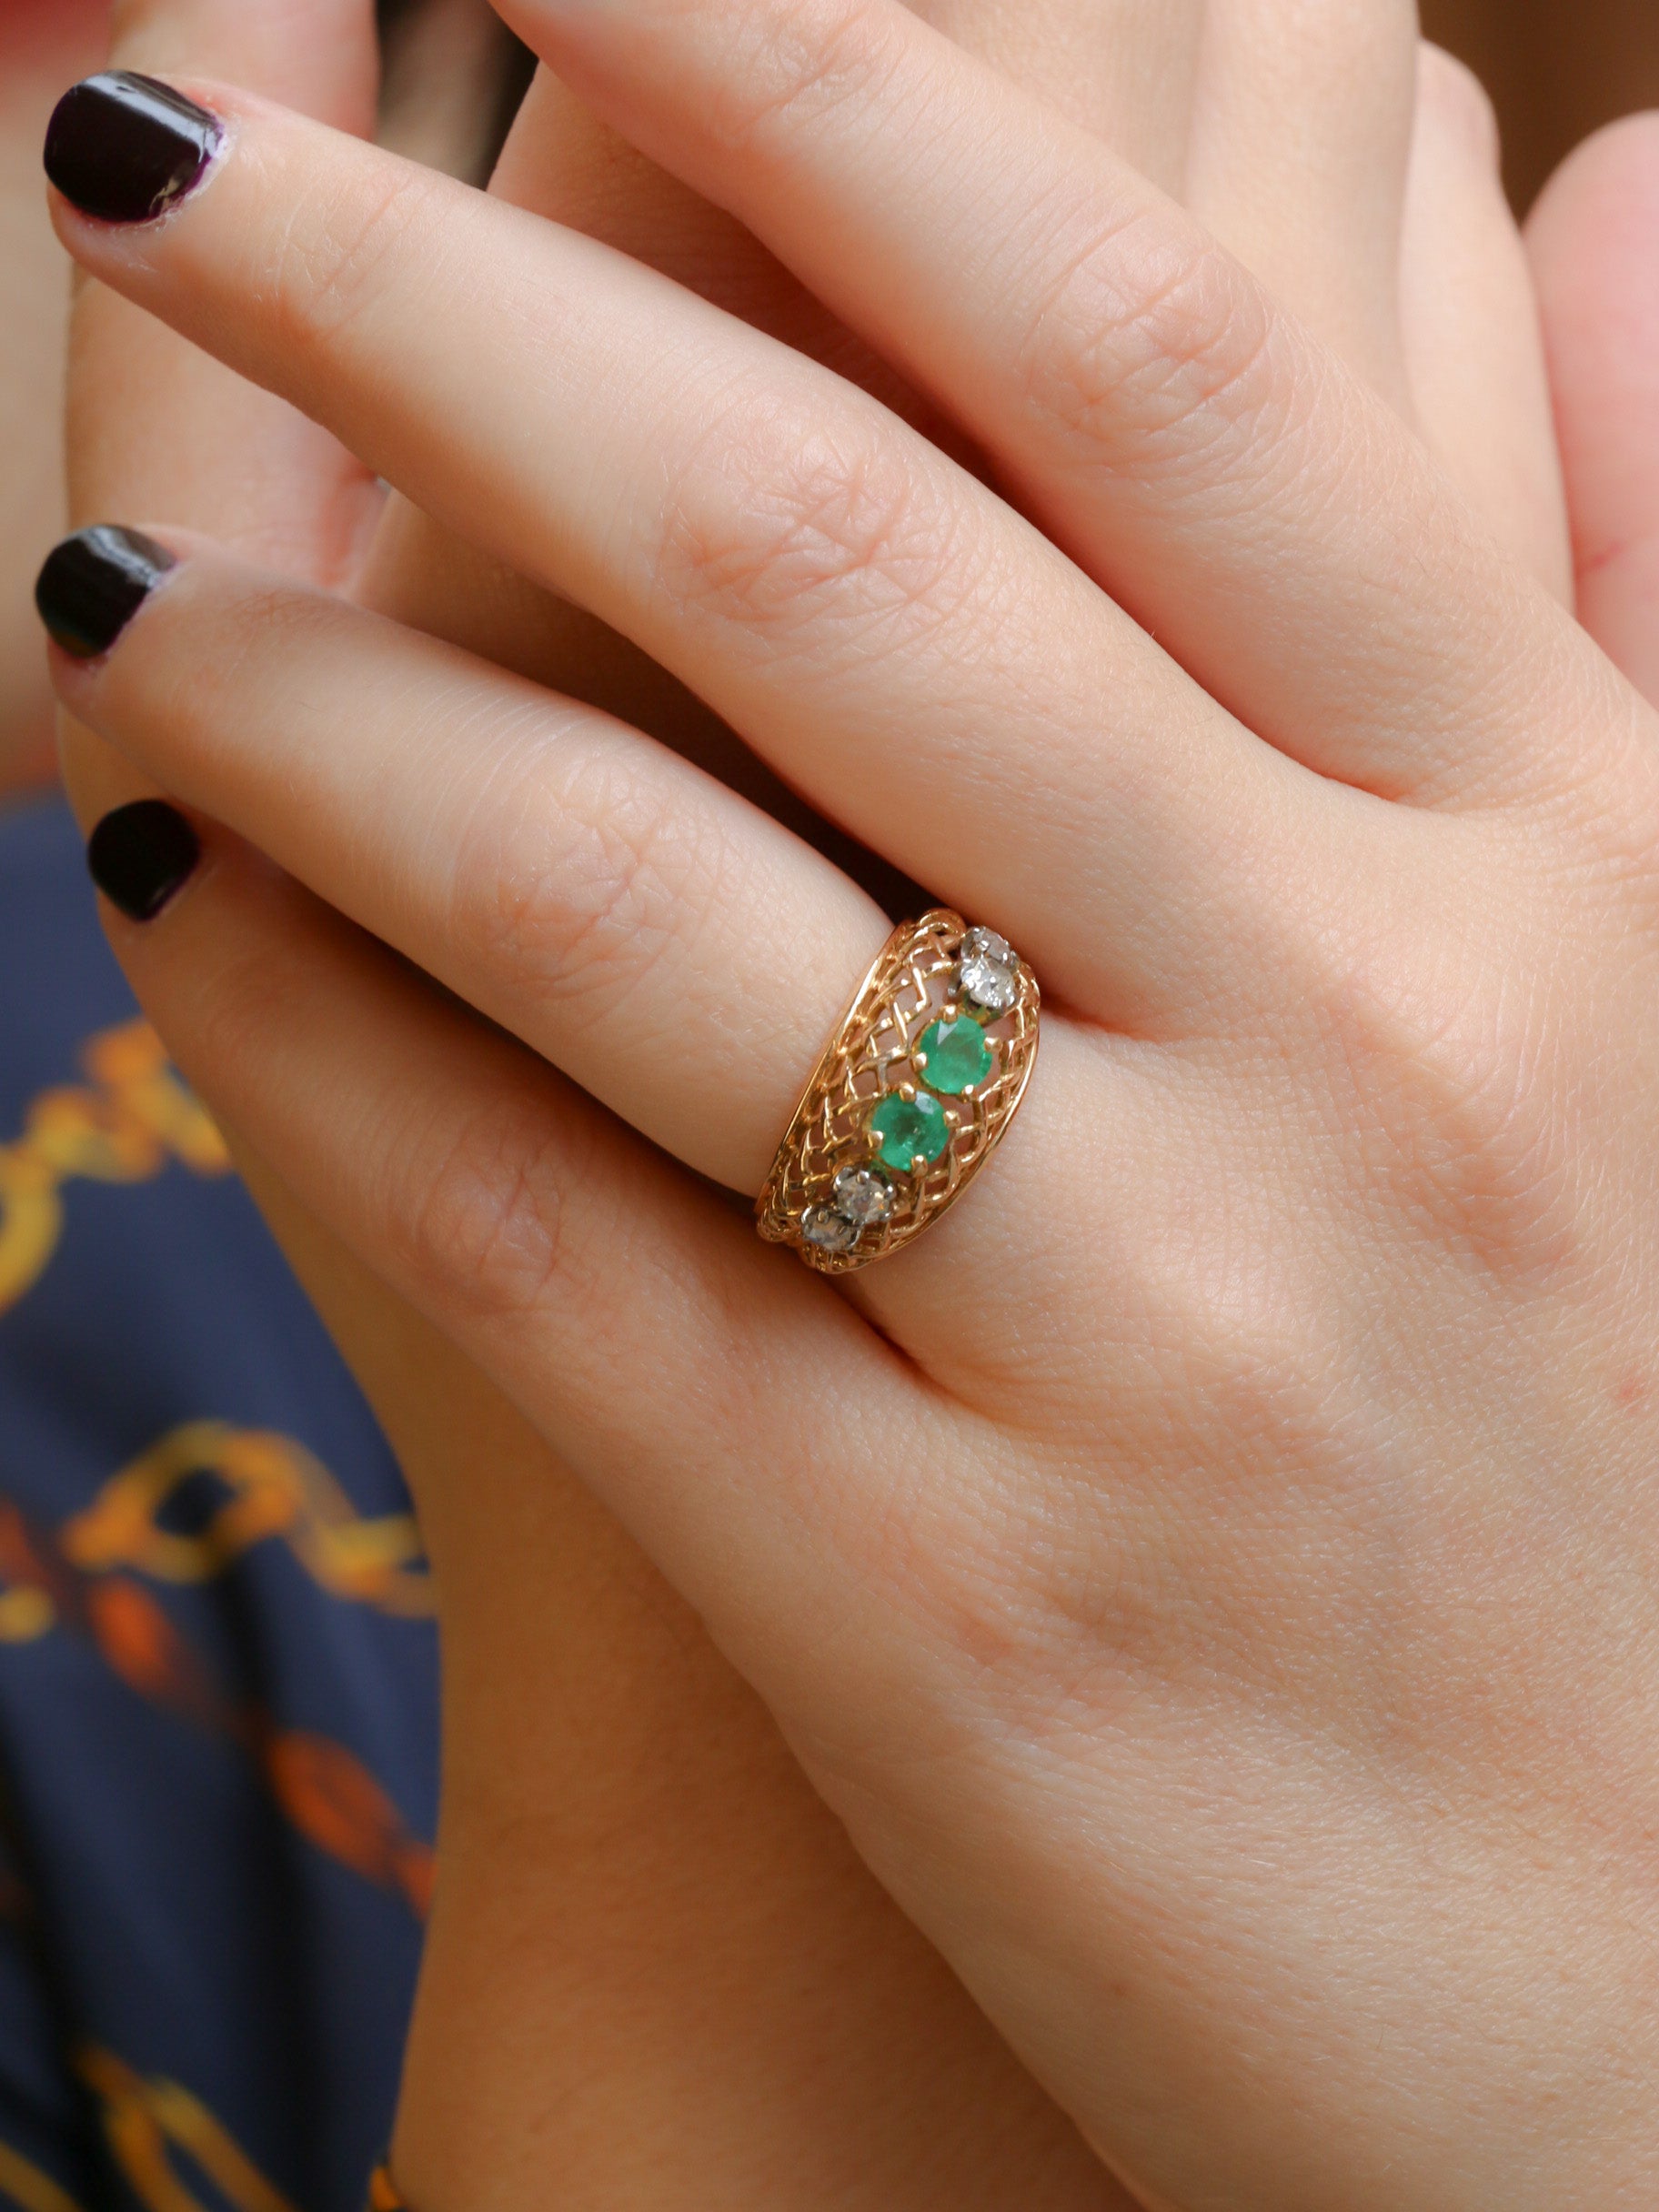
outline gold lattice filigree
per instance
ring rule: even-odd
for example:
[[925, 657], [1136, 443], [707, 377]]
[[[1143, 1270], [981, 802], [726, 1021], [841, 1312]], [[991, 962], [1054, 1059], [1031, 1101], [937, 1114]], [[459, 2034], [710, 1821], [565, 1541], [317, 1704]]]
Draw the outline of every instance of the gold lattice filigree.
[[962, 1094], [940, 1097], [950, 1129], [949, 1141], [936, 1161], [888, 1170], [894, 1202], [888, 1220], [870, 1224], [850, 1251], [823, 1250], [807, 1242], [802, 1226], [816, 1209], [828, 1207], [839, 1171], [876, 1162], [879, 1146], [870, 1118], [883, 1098], [895, 1092], [910, 1098], [927, 1084], [915, 1057], [929, 1024], [958, 1008], [958, 965], [967, 925], [953, 911], [939, 910], [894, 931], [823, 1054], [776, 1157], [756, 1208], [759, 1234], [769, 1241], [791, 1244], [809, 1265], [828, 1275], [851, 1272], [907, 1245], [959, 1197], [1007, 1130], [1031, 1073], [1039, 1044], [1040, 992], [1029, 966], [1014, 959], [1019, 996], [1008, 1013], [983, 1021], [994, 1064], [985, 1080]]

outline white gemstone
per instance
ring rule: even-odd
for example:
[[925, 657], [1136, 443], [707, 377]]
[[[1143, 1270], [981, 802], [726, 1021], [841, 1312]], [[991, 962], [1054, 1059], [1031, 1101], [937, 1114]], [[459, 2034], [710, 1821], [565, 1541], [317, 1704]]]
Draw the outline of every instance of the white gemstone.
[[1016, 956], [1008, 941], [996, 932], [982, 927], [973, 927], [965, 932], [960, 954], [964, 961], [980, 958], [1006, 968], [1012, 968], [1016, 962]]
[[994, 1015], [1004, 1015], [1013, 1008], [1019, 998], [1019, 980], [1009, 966], [980, 952], [964, 956], [958, 970], [957, 987], [961, 996], [977, 1008]]
[[801, 1232], [803, 1241], [814, 1248], [830, 1253], [840, 1254], [849, 1252], [857, 1244], [860, 1234], [860, 1224], [832, 1207], [818, 1206], [810, 1209], [802, 1216]]
[[860, 1228], [885, 1224], [893, 1209], [893, 1189], [888, 1178], [879, 1170], [867, 1166], [844, 1167], [837, 1175], [832, 1188], [832, 1202], [835, 1211]]

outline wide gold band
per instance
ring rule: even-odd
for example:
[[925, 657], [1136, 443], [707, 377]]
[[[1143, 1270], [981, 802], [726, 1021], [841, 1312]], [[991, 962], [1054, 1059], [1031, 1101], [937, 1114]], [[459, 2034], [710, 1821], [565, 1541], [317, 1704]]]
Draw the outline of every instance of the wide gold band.
[[896, 929], [825, 1051], [779, 1148], [756, 1209], [760, 1236], [794, 1246], [806, 1263], [823, 1273], [843, 1275], [909, 1244], [962, 1194], [1011, 1121], [1035, 1064], [1041, 996], [1031, 970], [1001, 938], [941, 909]]

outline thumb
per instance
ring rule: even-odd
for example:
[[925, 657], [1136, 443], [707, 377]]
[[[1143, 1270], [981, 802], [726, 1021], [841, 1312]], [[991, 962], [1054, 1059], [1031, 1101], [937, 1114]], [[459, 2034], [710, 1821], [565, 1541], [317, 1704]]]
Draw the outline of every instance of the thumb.
[[1571, 156], [1548, 185], [1528, 225], [1527, 240], [1539, 297], [1573, 531], [1579, 619], [1644, 694], [1659, 704], [1659, 113], [1633, 116], [1595, 135]]

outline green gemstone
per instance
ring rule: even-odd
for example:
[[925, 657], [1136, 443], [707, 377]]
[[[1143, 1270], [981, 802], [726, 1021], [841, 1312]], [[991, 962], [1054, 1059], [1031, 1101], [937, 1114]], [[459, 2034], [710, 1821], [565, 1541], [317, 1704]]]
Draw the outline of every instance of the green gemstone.
[[880, 1140], [879, 1157], [887, 1167], [908, 1173], [918, 1159], [930, 1165], [944, 1152], [952, 1136], [943, 1108], [937, 1100], [922, 1092], [910, 1101], [895, 1091], [880, 1101], [871, 1116], [870, 1127]]
[[919, 1047], [918, 1062], [929, 1088], [942, 1094], [958, 1095], [982, 1081], [993, 1067], [992, 1054], [980, 1022], [965, 1017], [951, 1021], [936, 1021], [926, 1031]]

